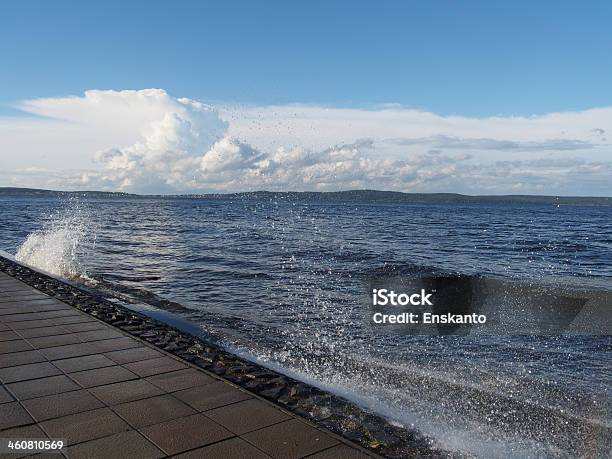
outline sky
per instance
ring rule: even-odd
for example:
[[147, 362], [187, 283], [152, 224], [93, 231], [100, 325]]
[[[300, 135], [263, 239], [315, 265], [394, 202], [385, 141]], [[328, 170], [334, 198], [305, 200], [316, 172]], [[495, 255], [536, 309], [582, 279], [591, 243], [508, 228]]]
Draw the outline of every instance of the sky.
[[517, 194], [612, 195], [612, 27], [612, 2], [533, 2], [439, 1], [417, 2], [275, 2], [135, 1], [127, 2], [25, 1], [3, 5], [0, 21], [0, 185], [61, 189], [97, 189], [152, 193], [270, 190], [326, 190], [370, 188], [417, 192], [457, 192], [473, 194]]

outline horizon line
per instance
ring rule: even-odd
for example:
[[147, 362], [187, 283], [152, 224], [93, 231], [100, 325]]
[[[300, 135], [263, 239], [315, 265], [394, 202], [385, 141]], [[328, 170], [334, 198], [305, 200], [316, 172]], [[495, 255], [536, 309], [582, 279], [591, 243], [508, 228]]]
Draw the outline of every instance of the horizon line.
[[468, 194], [453, 192], [415, 192], [391, 190], [383, 190], [366, 188], [360, 189], [350, 189], [329, 191], [297, 190], [274, 191], [265, 189], [246, 191], [222, 192], [203, 192], [181, 193], [168, 194], [162, 193], [143, 193], [120, 191], [96, 190], [58, 190], [39, 188], [4, 186], [0, 186], [0, 191], [7, 190], [17, 190], [56, 193], [85, 193], [116, 194], [145, 197], [173, 197], [196, 196], [228, 196], [242, 194], [268, 193], [273, 194], [303, 194], [307, 193], [318, 194], [332, 194], [362, 192], [389, 193], [407, 195], [447, 195], [478, 198], [496, 197], [500, 198], [507, 197], [525, 197], [548, 198], [607, 199], [612, 199], [612, 196], [600, 195], [577, 196], [573, 195], [543, 194]]

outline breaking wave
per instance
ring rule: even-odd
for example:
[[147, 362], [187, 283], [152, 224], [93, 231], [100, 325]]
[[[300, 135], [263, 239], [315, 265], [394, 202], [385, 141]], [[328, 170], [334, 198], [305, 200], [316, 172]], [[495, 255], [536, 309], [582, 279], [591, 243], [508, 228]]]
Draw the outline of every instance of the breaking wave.
[[82, 204], [71, 200], [65, 208], [50, 215], [48, 220], [41, 229], [31, 232], [18, 249], [14, 259], [18, 261], [56, 276], [72, 279], [87, 279], [86, 270], [82, 262], [85, 253], [95, 245], [95, 232], [90, 231], [88, 211]]

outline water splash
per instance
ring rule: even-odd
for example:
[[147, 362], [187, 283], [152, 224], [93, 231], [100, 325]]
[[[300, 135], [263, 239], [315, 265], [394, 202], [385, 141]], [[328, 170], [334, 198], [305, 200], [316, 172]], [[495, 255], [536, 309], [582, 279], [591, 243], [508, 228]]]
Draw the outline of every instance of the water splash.
[[86, 207], [74, 200], [69, 200], [68, 204], [62, 209], [52, 214], [42, 228], [29, 234], [18, 250], [15, 257], [18, 261], [56, 276], [74, 279], [78, 278], [87, 279], [86, 270], [82, 262], [87, 252], [95, 246], [95, 232], [90, 231], [89, 213]]

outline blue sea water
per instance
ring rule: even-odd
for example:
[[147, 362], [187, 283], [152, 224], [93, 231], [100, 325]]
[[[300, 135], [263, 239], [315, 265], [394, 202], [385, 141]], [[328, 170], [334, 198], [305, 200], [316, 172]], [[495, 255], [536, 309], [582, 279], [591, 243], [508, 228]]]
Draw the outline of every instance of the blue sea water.
[[[423, 431], [441, 448], [482, 457], [588, 456], [610, 440], [591, 439], [601, 446], [585, 445], [584, 435], [558, 427], [566, 417], [611, 431], [610, 398], [612, 371], [611, 336], [494, 336], [468, 337], [400, 336], [373, 332], [362, 299], [365, 281], [375, 275], [419, 276], [441, 274], [461, 274], [494, 280], [500, 287], [500, 302], [508, 291], [519, 309], [530, 309], [530, 296], [519, 293], [534, 286], [595, 297], [612, 313], [612, 207], [599, 207], [498, 204], [429, 204], [333, 203], [274, 196], [269, 199], [73, 199], [16, 197], [0, 199], [0, 247], [24, 262], [83, 283], [148, 313], [179, 321], [241, 355], [340, 394], [397, 423]], [[561, 422], [540, 422], [542, 410]]]

